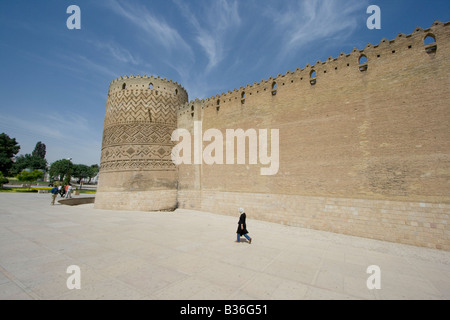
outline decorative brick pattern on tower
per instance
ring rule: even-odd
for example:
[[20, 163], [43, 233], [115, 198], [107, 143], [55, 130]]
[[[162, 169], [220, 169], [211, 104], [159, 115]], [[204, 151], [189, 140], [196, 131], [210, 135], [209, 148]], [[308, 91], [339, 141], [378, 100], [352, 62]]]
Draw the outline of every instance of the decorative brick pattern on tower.
[[177, 202], [177, 169], [171, 159], [171, 151], [174, 145], [171, 139], [171, 133], [177, 128], [177, 109], [189, 100], [184, 89], [176, 83], [158, 78], [137, 76], [121, 78], [112, 82], [109, 89], [104, 126], [101, 159], [101, 181], [99, 185], [95, 208], [114, 209], [143, 210], [164, 210], [175, 209]]

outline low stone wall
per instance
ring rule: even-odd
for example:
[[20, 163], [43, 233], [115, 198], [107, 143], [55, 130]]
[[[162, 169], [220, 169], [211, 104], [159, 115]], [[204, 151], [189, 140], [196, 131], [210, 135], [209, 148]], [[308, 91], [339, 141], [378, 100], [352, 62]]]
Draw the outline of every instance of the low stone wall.
[[76, 198], [63, 199], [59, 200], [58, 199], [58, 203], [65, 205], [73, 206], [85, 204], [95, 203], [95, 197], [78, 197]]

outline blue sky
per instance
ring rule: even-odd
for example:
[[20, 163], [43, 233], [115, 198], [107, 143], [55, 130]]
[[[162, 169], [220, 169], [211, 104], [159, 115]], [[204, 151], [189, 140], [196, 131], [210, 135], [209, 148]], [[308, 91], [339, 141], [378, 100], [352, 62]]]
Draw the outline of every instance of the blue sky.
[[[39, 140], [47, 145], [47, 160], [51, 163], [59, 159], [71, 157], [74, 163], [91, 165], [100, 162], [101, 144], [107, 92], [111, 81], [123, 75], [153, 75], [177, 81], [187, 89], [190, 100], [209, 97], [291, 71], [341, 53], [348, 53], [354, 48], [363, 49], [367, 43], [378, 44], [382, 38], [393, 39], [400, 32], [410, 35], [417, 26], [429, 28], [435, 20], [450, 22], [450, 0], [415, 1], [407, 0], [147, 0], [69, 0], [0, 0], [0, 59], [1, 67], [0, 106], [0, 130], [17, 139], [21, 147], [19, 154], [31, 153]], [[81, 10], [81, 30], [69, 30], [65, 24], [69, 16], [66, 12], [69, 5], [78, 5]], [[369, 5], [378, 5], [381, 10], [381, 30], [369, 30], [365, 24], [369, 16], [366, 12]]]

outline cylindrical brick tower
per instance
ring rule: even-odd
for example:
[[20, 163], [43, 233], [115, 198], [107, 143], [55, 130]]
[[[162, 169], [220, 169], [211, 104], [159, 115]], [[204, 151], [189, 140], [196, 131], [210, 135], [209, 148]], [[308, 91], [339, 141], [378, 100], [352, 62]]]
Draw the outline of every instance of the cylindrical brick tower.
[[185, 89], [176, 83], [165, 79], [143, 76], [118, 78], [110, 84], [107, 101], [103, 135], [99, 181], [94, 208], [105, 209], [152, 211], [157, 210], [167, 210], [175, 208], [177, 203], [177, 170], [171, 159], [171, 152], [174, 144], [171, 140], [171, 134], [177, 127], [177, 110], [189, 100]]

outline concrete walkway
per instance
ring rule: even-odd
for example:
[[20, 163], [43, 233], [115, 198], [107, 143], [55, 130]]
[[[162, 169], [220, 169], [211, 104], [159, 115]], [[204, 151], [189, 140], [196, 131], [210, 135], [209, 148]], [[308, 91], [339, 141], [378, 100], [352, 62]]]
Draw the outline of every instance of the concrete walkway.
[[[237, 207], [234, 217], [181, 209], [171, 213], [133, 212], [97, 210], [90, 204], [73, 207], [60, 205], [50, 206], [50, 194], [32, 194], [0, 193], [0, 299], [214, 299], [220, 300], [265, 299], [450, 299], [450, 252], [415, 247], [268, 223], [251, 219], [252, 213], [247, 211], [247, 225], [253, 240], [252, 244], [235, 242], [238, 214]], [[79, 265], [81, 289], [69, 290], [66, 283], [71, 274], [66, 273], [68, 266]], [[368, 290], [367, 281], [371, 275], [366, 272], [370, 265], [379, 265], [381, 289]]]

